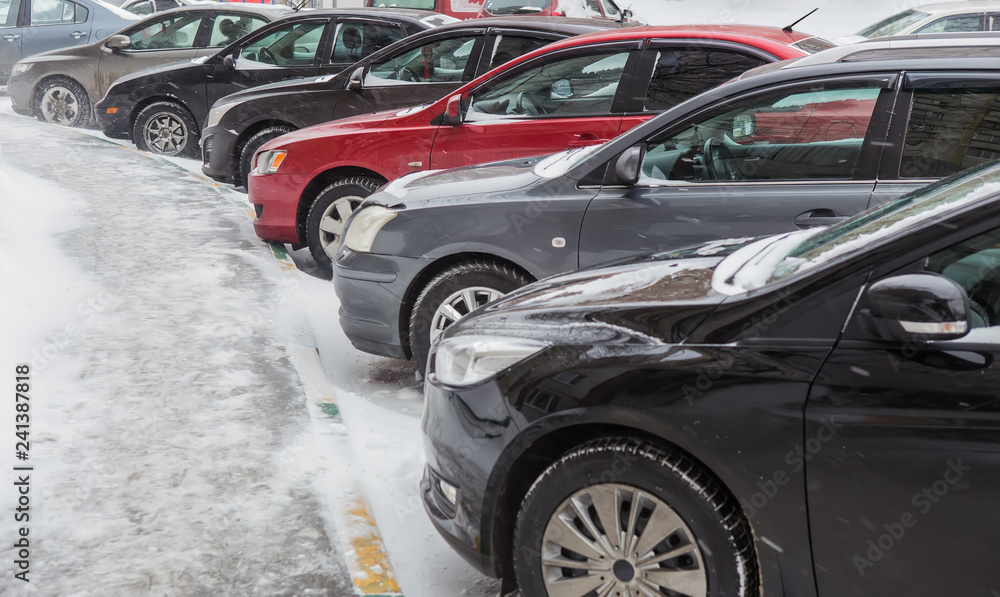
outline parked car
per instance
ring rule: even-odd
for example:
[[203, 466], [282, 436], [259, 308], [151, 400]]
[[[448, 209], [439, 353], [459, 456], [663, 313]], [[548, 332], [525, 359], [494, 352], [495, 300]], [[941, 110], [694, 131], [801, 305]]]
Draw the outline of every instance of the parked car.
[[136, 21], [138, 17], [101, 0], [0, 0], [0, 85], [6, 84], [13, 66], [19, 60], [48, 50], [87, 44], [104, 39], [112, 33]]
[[198, 3], [198, 0], [127, 0], [119, 6], [127, 11], [140, 16], [144, 16], [164, 11], [175, 8], [194, 5]]
[[515, 59], [469, 83], [435, 103], [401, 111], [393, 110], [303, 129], [269, 142], [257, 154], [256, 169], [249, 177], [250, 199], [257, 207], [256, 233], [263, 239], [309, 247], [314, 260], [326, 266], [335, 254], [341, 230], [353, 207], [382, 184], [411, 172], [446, 168], [543, 153], [600, 143], [646, 120], [655, 114], [750, 68], [807, 53], [798, 46], [816, 39], [803, 33], [788, 33], [776, 28], [736, 26], [691, 26], [687, 27], [632, 27], [584, 35], [559, 41]]
[[524, 596], [593, 594], [748, 595], [773, 595], [973, 595], [996, 581], [993, 545], [1000, 515], [994, 505], [1000, 496], [997, 397], [1000, 371], [1000, 166], [994, 165], [939, 183], [827, 229], [809, 229], [764, 238], [727, 241], [559, 276], [522, 289], [454, 325], [434, 349], [425, 386], [424, 432], [427, 462], [421, 488], [425, 510], [449, 543], [478, 569], [504, 578], [505, 592], [516, 583]]
[[150, 16], [104, 40], [89, 45], [49, 51], [18, 62], [14, 67], [8, 85], [13, 111], [25, 115], [33, 115], [44, 121], [71, 126], [87, 125], [93, 118], [92, 106], [104, 96], [110, 86], [120, 77], [153, 66], [185, 61], [216, 52], [222, 47], [269, 22], [291, 13], [289, 8], [255, 5], [213, 3], [176, 9]]
[[413, 35], [366, 58], [337, 75], [273, 84], [244, 91], [220, 99], [210, 112], [202, 136], [203, 172], [213, 179], [246, 187], [253, 155], [269, 140], [297, 129], [332, 120], [389, 109], [398, 109], [436, 100], [504, 62], [559, 39], [616, 26], [612, 23], [596, 22], [591, 20], [536, 17], [513, 17], [492, 20], [489, 29], [474, 21], [454, 23]]
[[471, 311], [533, 280], [614, 259], [734, 236], [758, 236], [837, 222], [944, 176], [1000, 156], [994, 135], [1000, 136], [1000, 75], [995, 66], [1000, 49], [992, 38], [960, 40], [969, 46], [947, 47], [938, 42], [894, 40], [838, 48], [788, 63], [765, 66], [689, 101], [599, 147], [574, 150], [546, 157], [403, 177], [368, 199], [350, 223], [334, 264], [335, 285], [341, 301], [340, 320], [346, 335], [360, 350], [398, 358], [414, 357], [423, 368], [429, 347], [447, 326]]
[[407, 8], [412, 9], [434, 11], [460, 20], [478, 17], [481, 0], [365, 0], [365, 6], [372, 8]]
[[645, 20], [633, 14], [630, 9], [622, 9], [612, 0], [485, 0], [481, 5], [478, 16], [484, 17], [520, 15], [556, 16], [610, 20], [616, 22], [643, 25], [648, 24]]
[[852, 43], [869, 39], [910, 34], [925, 34], [994, 31], [1000, 31], [1000, 1], [962, 0], [921, 5], [904, 10], [870, 25], [853, 35], [836, 40], [841, 43]]
[[212, 55], [195, 61], [149, 69], [120, 78], [96, 106], [96, 117], [104, 133], [116, 138], [130, 138], [138, 148], [160, 154], [189, 156], [197, 154], [201, 128], [212, 104], [219, 98], [244, 89], [287, 79], [337, 73], [366, 56], [412, 34], [443, 23], [449, 19], [435, 13], [406, 10], [341, 9], [298, 12], [269, 24]]

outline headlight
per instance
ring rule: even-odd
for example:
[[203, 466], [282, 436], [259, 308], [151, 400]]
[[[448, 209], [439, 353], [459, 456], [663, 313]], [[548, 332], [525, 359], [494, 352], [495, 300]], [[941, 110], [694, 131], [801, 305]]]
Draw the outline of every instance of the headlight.
[[431, 372], [442, 384], [455, 387], [471, 386], [480, 383], [539, 352], [549, 345], [528, 339], [482, 336], [458, 336], [443, 340], [437, 345]]
[[271, 150], [262, 152], [256, 154], [256, 163], [254, 167], [257, 174], [263, 175], [276, 173], [285, 159], [287, 152], [284, 150]]
[[11, 76], [15, 76], [27, 72], [33, 65], [33, 63], [16, 63], [13, 67], [11, 72]]
[[216, 126], [221, 120], [224, 115], [232, 108], [244, 102], [228, 102], [230, 103], [219, 104], [215, 106], [210, 110], [205, 128]]
[[344, 238], [344, 245], [353, 251], [363, 253], [370, 252], [375, 239], [382, 227], [397, 215], [396, 211], [377, 205], [371, 205], [358, 212], [351, 220]]

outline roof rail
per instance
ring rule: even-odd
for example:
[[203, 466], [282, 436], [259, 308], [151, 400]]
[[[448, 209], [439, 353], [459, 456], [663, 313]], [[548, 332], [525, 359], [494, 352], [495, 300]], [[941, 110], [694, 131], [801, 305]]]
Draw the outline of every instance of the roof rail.
[[[849, 61], [851, 56], [863, 52], [867, 53], [876, 50], [884, 50], [877, 53], [879, 59], [890, 58], [886, 54], [894, 50], [933, 48], [974, 48], [993, 47], [1000, 48], [1000, 32], [972, 32], [970, 33], [923, 34], [914, 34], [879, 38], [828, 49], [799, 59], [785, 66], [784, 68], [795, 68]], [[872, 52], [873, 57], [877, 54]]]

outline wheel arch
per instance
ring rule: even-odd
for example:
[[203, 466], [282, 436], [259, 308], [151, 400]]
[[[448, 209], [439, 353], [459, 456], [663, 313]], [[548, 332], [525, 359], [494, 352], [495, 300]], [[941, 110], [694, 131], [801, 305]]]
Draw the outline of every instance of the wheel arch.
[[525, 267], [509, 259], [488, 253], [471, 251], [450, 254], [434, 261], [414, 277], [402, 298], [398, 324], [400, 343], [408, 359], [412, 357], [412, 353], [409, 335], [410, 313], [420, 293], [432, 279], [445, 270], [456, 265], [473, 261], [484, 261], [513, 268], [531, 281], [538, 280]]
[[236, 173], [239, 162], [239, 158], [244, 146], [254, 135], [263, 130], [271, 127], [278, 126], [286, 127], [293, 131], [298, 130], [300, 127], [283, 120], [271, 118], [266, 118], [257, 121], [247, 126], [237, 137], [232, 147], [232, 152], [229, 158], [230, 171]]
[[92, 113], [90, 118], [93, 118], [94, 105], [101, 99], [99, 98], [95, 99], [90, 96], [89, 89], [75, 77], [69, 74], [62, 72], [50, 72], [45, 75], [36, 81], [30, 93], [31, 103], [30, 105], [33, 111], [40, 97], [40, 95], [45, 84], [54, 79], [67, 79], [79, 85], [85, 92], [90, 103]]
[[[653, 431], [619, 421], [607, 422], [591, 420], [550, 429], [533, 439], [516, 454], [502, 454], [501, 460], [510, 457], [510, 465], [499, 471], [495, 470], [487, 485], [483, 511], [495, 513], [488, 526], [482, 525], [483, 543], [490, 548], [488, 563], [491, 572], [503, 580], [505, 585], [514, 582], [513, 561], [514, 552], [513, 539], [516, 518], [522, 502], [533, 484], [546, 468], [573, 449], [590, 441], [617, 437], [652, 443], [677, 453], [697, 465], [723, 489], [735, 503], [739, 503], [730, 487], [701, 459], [676, 443]], [[740, 512], [753, 530], [753, 522], [747, 518], [740, 507]], [[758, 555], [758, 568], [762, 565]], [[515, 452], [520, 447], [512, 447]]]
[[361, 176], [374, 178], [380, 180], [384, 183], [389, 181], [386, 177], [372, 170], [363, 167], [353, 166], [340, 166], [323, 171], [312, 178], [303, 190], [298, 202], [296, 214], [296, 231], [298, 237], [303, 244], [307, 243], [307, 235], [306, 226], [309, 210], [321, 191], [328, 186], [342, 179]]

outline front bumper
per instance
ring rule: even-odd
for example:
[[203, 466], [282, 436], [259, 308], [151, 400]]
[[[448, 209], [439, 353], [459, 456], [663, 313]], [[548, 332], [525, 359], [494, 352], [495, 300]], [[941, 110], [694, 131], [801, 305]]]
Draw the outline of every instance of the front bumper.
[[202, 134], [201, 142], [202, 156], [202, 170], [205, 175], [219, 182], [232, 184], [235, 180], [235, 168], [234, 147], [237, 138], [234, 133], [221, 126], [214, 126], [205, 129]]
[[[458, 393], [441, 388], [428, 381], [425, 385], [425, 406], [422, 426], [427, 463], [421, 485], [421, 495], [425, 510], [437, 530], [458, 553], [478, 570], [487, 575], [497, 577], [501, 570], [494, 546], [495, 539], [491, 531], [495, 514], [496, 486], [491, 487], [490, 480], [505, 448], [520, 431], [511, 416], [501, 392], [495, 381]], [[456, 503], [452, 505], [436, 485], [442, 480], [458, 489]]]
[[[296, 222], [299, 201], [305, 188], [312, 178], [306, 174], [284, 174], [279, 172], [274, 174], [260, 175], [252, 172], [248, 178], [248, 187], [249, 201], [254, 204], [257, 216], [253, 224], [256, 234], [262, 239], [274, 242], [301, 245], [305, 244], [304, 239], [299, 238]], [[213, 154], [216, 152], [213, 141]]]
[[401, 359], [410, 358], [404, 348], [400, 333], [402, 322], [400, 313], [404, 297], [418, 274], [433, 261], [428, 259], [358, 253], [342, 247], [334, 263], [334, 280], [336, 292], [341, 301], [340, 320], [343, 331], [355, 347], [369, 353]]
[[32, 116], [34, 112], [32, 93], [34, 86], [34, 78], [29, 76], [30, 70], [26, 73], [23, 73], [9, 78], [7, 84], [7, 92], [10, 98], [12, 110], [18, 114], [26, 116]]
[[[130, 106], [126, 101], [110, 98], [106, 97], [96, 104], [94, 108], [95, 118], [104, 134], [113, 138], [131, 138], [131, 111]], [[114, 113], [108, 113], [108, 108], [117, 109]]]

